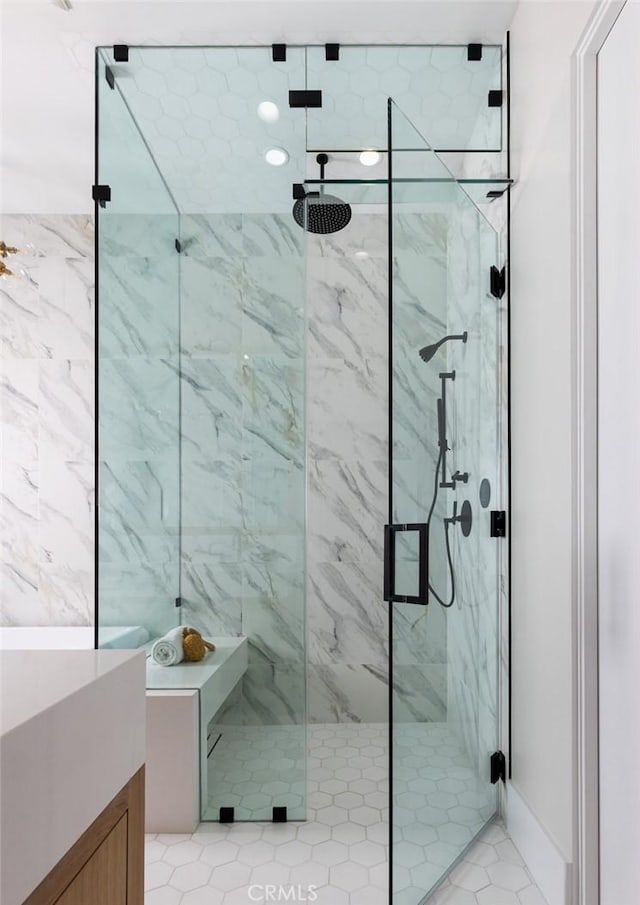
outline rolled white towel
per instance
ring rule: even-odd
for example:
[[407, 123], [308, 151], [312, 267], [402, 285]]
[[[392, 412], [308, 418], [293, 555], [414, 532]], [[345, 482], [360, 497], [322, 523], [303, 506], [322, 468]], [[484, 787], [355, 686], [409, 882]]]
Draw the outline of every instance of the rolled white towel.
[[178, 626], [168, 632], [154, 643], [151, 650], [151, 655], [154, 661], [162, 666], [171, 666], [179, 663], [184, 659], [183, 638], [183, 626]]

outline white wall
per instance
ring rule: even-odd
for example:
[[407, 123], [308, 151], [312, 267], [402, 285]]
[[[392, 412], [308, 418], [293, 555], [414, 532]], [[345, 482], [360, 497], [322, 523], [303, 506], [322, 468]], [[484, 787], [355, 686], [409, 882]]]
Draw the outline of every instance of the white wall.
[[640, 429], [638, 349], [640, 345], [640, 178], [637, 170], [640, 159], [640, 121], [636, 103], [640, 92], [640, 3], [627, 3], [598, 57], [598, 217], [599, 471], [598, 482], [600, 721], [600, 835], [601, 905], [634, 905], [638, 900], [640, 885], [640, 777], [640, 738], [638, 676], [638, 657], [640, 650], [640, 566], [637, 519], [640, 508]]
[[512, 76], [511, 111], [513, 174], [518, 183], [512, 193], [511, 288], [512, 426], [512, 733], [513, 785], [569, 863], [573, 856], [573, 809], [571, 534], [571, 350], [570, 224], [571, 80], [570, 58], [594, 4], [590, 2], [528, 2], [521, 4], [511, 24]]

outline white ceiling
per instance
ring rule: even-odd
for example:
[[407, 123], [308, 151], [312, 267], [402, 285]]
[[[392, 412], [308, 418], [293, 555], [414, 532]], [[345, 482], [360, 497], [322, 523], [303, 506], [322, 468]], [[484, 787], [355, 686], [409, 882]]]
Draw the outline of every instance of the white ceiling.
[[127, 0], [72, 0], [73, 10], [66, 13], [51, 0], [0, 0], [0, 28], [1, 34], [0, 209], [4, 212], [86, 212], [91, 210], [90, 187], [93, 182], [94, 128], [94, 46], [118, 43], [164, 45], [194, 44], [221, 45], [286, 43], [321, 44], [327, 41], [356, 44], [501, 42], [518, 2], [471, 0], [304, 0], [157, 0], [134, 2]]

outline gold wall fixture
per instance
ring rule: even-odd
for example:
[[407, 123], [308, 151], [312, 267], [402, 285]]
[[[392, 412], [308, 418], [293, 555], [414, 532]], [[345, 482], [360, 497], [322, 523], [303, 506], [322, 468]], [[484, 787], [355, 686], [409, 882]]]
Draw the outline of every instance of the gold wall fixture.
[[17, 274], [13, 271], [4, 263], [5, 259], [11, 255], [13, 255], [26, 252], [26, 251], [15, 246], [7, 245], [4, 240], [0, 240], [0, 277], [13, 276], [18, 276], [21, 274]]

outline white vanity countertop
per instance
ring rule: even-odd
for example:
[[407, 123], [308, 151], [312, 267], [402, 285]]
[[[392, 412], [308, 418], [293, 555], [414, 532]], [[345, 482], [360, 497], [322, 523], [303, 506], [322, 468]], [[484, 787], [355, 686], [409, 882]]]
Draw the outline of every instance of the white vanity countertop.
[[145, 762], [145, 657], [142, 651], [46, 650], [0, 651], [0, 900], [3, 905], [20, 905]]

